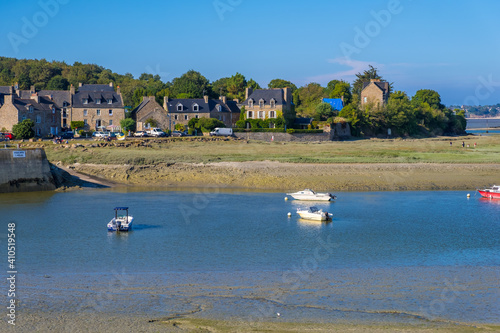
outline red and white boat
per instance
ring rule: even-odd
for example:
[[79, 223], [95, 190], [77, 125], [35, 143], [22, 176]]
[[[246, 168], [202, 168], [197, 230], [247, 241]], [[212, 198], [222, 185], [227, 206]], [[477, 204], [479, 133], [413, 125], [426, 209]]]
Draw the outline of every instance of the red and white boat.
[[489, 198], [491, 199], [492, 198], [500, 199], [500, 186], [496, 185], [494, 185], [490, 188], [481, 190], [478, 190], [482, 197]]

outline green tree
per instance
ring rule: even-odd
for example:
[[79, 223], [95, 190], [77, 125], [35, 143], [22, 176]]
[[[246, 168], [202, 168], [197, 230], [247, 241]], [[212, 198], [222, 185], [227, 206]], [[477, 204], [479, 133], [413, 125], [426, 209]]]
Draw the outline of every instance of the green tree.
[[297, 86], [291, 82], [286, 80], [280, 79], [274, 79], [269, 82], [268, 87], [269, 89], [278, 88], [284, 88], [288, 87], [291, 88], [292, 94], [297, 90]]
[[198, 123], [202, 129], [203, 128], [206, 129], [210, 131], [214, 130], [217, 127], [225, 127], [225, 124], [221, 121], [217, 119], [213, 118], [208, 118], [202, 117], [204, 118], [200, 118]]
[[316, 106], [314, 117], [316, 121], [326, 120], [331, 117], [335, 116], [338, 113], [334, 111], [329, 103], [321, 103]]
[[[336, 85], [344, 81], [334, 79], [334, 80], [329, 81], [326, 87], [326, 93], [329, 97], [330, 96], [333, 91], [334, 90]], [[332, 97], [330, 97], [330, 98], [334, 98]]]
[[240, 113], [239, 120], [245, 120], [246, 118], [246, 109], [244, 105], [243, 105], [240, 110]]
[[16, 139], [28, 139], [34, 137], [35, 133], [33, 129], [33, 128], [35, 124], [31, 119], [26, 119], [21, 122], [13, 126], [12, 131], [12, 132]]
[[313, 115], [315, 111], [317, 105], [321, 103], [322, 98], [325, 97], [325, 90], [320, 84], [316, 83], [309, 83], [309, 84], [298, 89], [298, 96], [300, 100], [300, 104], [298, 107], [296, 103], [296, 109], [297, 113], [304, 115], [309, 116]]
[[145, 122], [145, 123], [148, 127], [153, 128], [158, 127], [158, 121], [156, 119], [152, 118], [148, 118]]
[[247, 86], [247, 82], [245, 78], [246, 77], [239, 73], [236, 73], [236, 74], [230, 77], [227, 81], [227, 85], [228, 97], [231, 99], [235, 99], [244, 100], [245, 94], [245, 89]]
[[48, 82], [48, 83], [46, 87], [47, 90], [67, 90], [69, 86], [69, 81], [61, 75], [59, 75], [52, 77]]
[[352, 100], [351, 88], [350, 84], [344, 81], [341, 81], [337, 83], [333, 89], [329, 94], [329, 98], [339, 98], [343, 97], [344, 101], [344, 105], [350, 104]]
[[[353, 96], [355, 94], [360, 98], [363, 87], [364, 82], [368, 82], [372, 79], [377, 79], [383, 81], [383, 77], [379, 75], [377, 69], [371, 65], [369, 65], [369, 69], [364, 71], [363, 73], [357, 73], [356, 75], [356, 79], [353, 84], [352, 88], [352, 92]], [[389, 94], [393, 89], [393, 85], [391, 82], [389, 85]]]
[[181, 94], [186, 94], [187, 98], [202, 98], [206, 94], [210, 94], [211, 88], [207, 79], [198, 72], [191, 69], [180, 77], [173, 79], [171, 89], [174, 98], [179, 96]]
[[213, 94], [212, 98], [217, 98], [220, 96], [228, 96], [228, 92], [227, 88], [228, 82], [230, 78], [226, 77], [225, 78], [221, 78], [217, 80], [212, 83], [212, 88]]
[[440, 94], [433, 90], [427, 89], [421, 89], [416, 92], [412, 99], [412, 102], [417, 106], [422, 105], [420, 104], [426, 103], [431, 107], [437, 109], [444, 109], [444, 106], [441, 102]]
[[135, 130], [135, 127], [136, 123], [133, 119], [129, 118], [125, 118], [125, 119], [120, 120], [120, 125], [123, 131], [131, 131]]
[[85, 121], [71, 121], [70, 126], [73, 131], [76, 131], [78, 128], [83, 129], [85, 125], [84, 122]]
[[252, 88], [253, 90], [260, 89], [262, 88], [260, 86], [255, 80], [251, 79], [247, 81], [247, 86], [248, 88]]

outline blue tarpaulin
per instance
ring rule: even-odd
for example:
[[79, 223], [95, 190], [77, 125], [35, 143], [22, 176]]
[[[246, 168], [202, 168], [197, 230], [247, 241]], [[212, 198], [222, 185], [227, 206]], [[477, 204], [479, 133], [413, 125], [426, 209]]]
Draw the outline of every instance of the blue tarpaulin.
[[331, 108], [338, 111], [342, 110], [343, 106], [343, 103], [341, 99], [339, 98], [323, 98], [322, 102], [330, 104], [333, 107]]

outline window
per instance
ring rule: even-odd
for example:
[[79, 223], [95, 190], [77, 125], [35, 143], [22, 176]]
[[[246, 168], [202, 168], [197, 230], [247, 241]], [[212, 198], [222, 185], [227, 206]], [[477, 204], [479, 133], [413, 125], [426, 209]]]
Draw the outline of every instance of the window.
[[88, 104], [88, 99], [86, 98], [83, 99], [83, 104]]
[[249, 119], [253, 118], [253, 112], [252, 111], [248, 111], [247, 114], [247, 118], [251, 118]]
[[188, 115], [184, 115], [184, 120], [188, 120]]
[[367, 97], [364, 97], [364, 103], [367, 103]]
[[96, 104], [101, 104], [101, 99], [96, 99]]
[[29, 106], [29, 112], [32, 113], [34, 109], [33, 110], [33, 106]]
[[113, 110], [110, 109], [108, 112], [108, 115], [111, 116], [113, 115]]
[[216, 107], [217, 111], [220, 112], [222, 111], [222, 108], [220, 104], [219, 103]]
[[108, 104], [112, 104], [112, 99], [108, 99]]
[[250, 99], [248, 102], [248, 106], [251, 107], [253, 107], [253, 100]]
[[260, 118], [264, 119], [265, 117], [265, 112], [263, 111], [259, 111], [259, 118]]
[[199, 105], [198, 104], [194, 104], [193, 107], [193, 111], [198, 112], [199, 110]]
[[52, 111], [52, 113], [55, 114], [55, 108], [53, 106]]
[[178, 120], [178, 115], [174, 115], [174, 120]]
[[269, 114], [269, 118], [276, 118], [276, 112], [274, 111], [270, 111]]
[[42, 116], [38, 115], [36, 117], [36, 123], [41, 123], [41, 117]]
[[85, 109], [83, 111], [83, 116], [88, 116], [88, 111], [89, 110]]
[[22, 121], [26, 120], [27, 119], [26, 115], [23, 115], [22, 117]]
[[55, 115], [52, 115], [52, 123], [55, 123], [56, 121]]
[[96, 114], [97, 116], [101, 116], [101, 111], [99, 108], [97, 111], [96, 109]]
[[271, 108], [275, 108], [275, 101], [273, 98], [270, 102], [270, 104]]
[[41, 135], [41, 130], [42, 129], [38, 128], [36, 130], [36, 135], [39, 136]]
[[183, 105], [179, 103], [177, 106], [177, 111], [182, 111], [183, 109]]
[[195, 118], [198, 119], [199, 117], [199, 115], [195, 115]]
[[88, 125], [88, 120], [86, 119], [84, 119], [84, 124], [85, 126]]
[[113, 120], [109, 120], [109, 125], [112, 126], [113, 124]]
[[260, 108], [264, 108], [264, 101], [265, 100], [261, 99], [259, 101], [259, 106]]

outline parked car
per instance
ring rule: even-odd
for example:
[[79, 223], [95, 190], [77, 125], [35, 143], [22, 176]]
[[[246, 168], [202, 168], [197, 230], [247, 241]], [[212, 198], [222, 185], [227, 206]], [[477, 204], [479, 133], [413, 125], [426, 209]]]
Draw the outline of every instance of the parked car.
[[172, 137], [182, 137], [186, 135], [183, 132], [179, 131], [172, 131]]
[[3, 139], [8, 140], [13, 140], [14, 138], [13, 134], [11, 133], [6, 132], [4, 133], [3, 134]]
[[166, 136], [166, 133], [164, 132], [159, 128], [151, 128], [151, 129], [147, 131], [147, 133], [149, 136], [158, 137], [162, 137]]
[[100, 137], [104, 137], [105, 135], [105, 133], [101, 131], [95, 131], [94, 133], [93, 131], [92, 137], [98, 138]]
[[66, 131], [68, 132], [62, 132], [60, 136], [63, 139], [73, 139], [74, 137], [74, 132], [70, 131]]
[[134, 133], [133, 136], [136, 137], [146, 137], [148, 136], [147, 132], [143, 131], [138, 131]]

